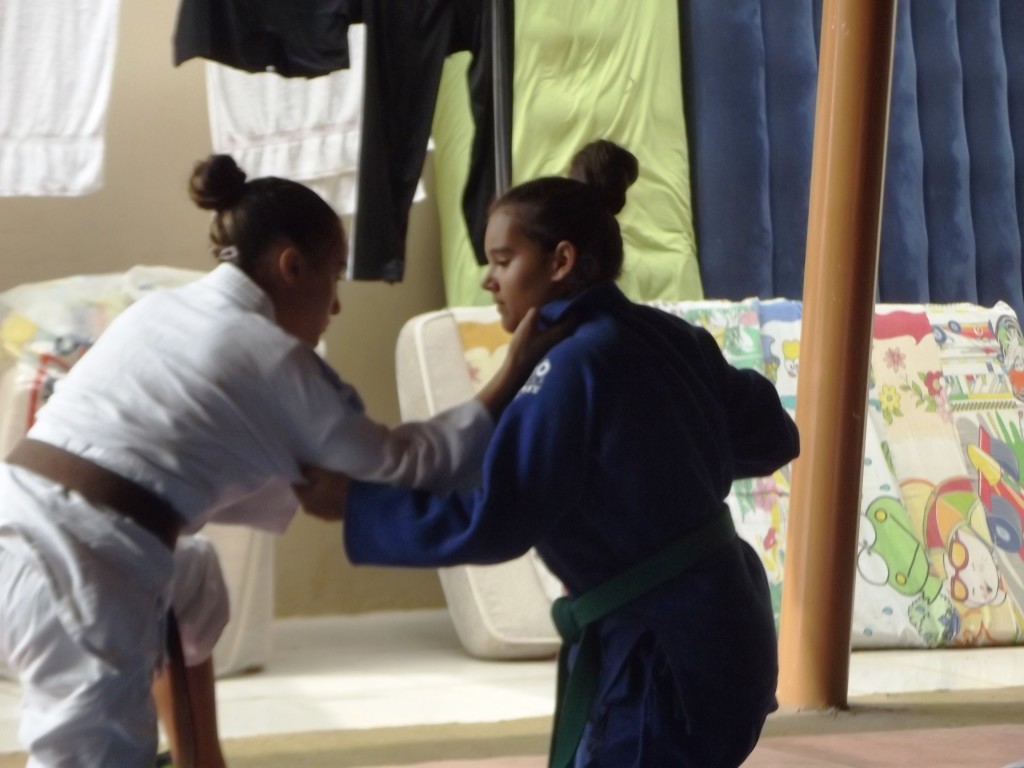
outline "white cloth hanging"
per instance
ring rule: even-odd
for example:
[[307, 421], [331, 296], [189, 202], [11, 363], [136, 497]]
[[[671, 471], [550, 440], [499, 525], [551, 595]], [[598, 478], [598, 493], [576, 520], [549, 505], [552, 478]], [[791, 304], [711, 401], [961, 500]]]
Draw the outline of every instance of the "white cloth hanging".
[[96, 191], [102, 184], [105, 127], [116, 47], [120, 0], [3, 0], [0, 4], [0, 196], [74, 196]]
[[[230, 154], [251, 177], [272, 175], [300, 181], [318, 192], [341, 214], [352, 214], [355, 209], [364, 84], [365, 28], [361, 23], [349, 27], [350, 68], [312, 79], [282, 77], [273, 73], [249, 73], [212, 62], [206, 64], [208, 103], [212, 142], [215, 152]], [[417, 199], [424, 197], [421, 186], [417, 191]]]

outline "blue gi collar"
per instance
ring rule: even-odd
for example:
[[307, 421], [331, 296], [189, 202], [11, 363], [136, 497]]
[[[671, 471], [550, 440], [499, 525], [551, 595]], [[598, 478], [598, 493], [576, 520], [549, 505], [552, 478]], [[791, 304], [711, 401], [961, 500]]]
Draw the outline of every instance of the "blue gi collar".
[[562, 320], [571, 313], [584, 317], [619, 306], [632, 303], [613, 281], [602, 281], [586, 288], [582, 291], [568, 298], [555, 300], [546, 304], [539, 310], [542, 320], [547, 324], [554, 324]]

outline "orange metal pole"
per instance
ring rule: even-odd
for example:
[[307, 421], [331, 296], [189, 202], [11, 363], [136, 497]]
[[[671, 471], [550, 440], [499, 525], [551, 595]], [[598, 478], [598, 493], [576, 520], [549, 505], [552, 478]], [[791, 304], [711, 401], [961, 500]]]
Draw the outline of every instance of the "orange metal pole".
[[810, 708], [846, 707], [847, 699], [857, 523], [860, 499], [867, 379], [880, 232], [881, 207], [897, 0], [824, 0], [810, 197], [796, 419], [801, 431], [801, 457], [794, 463], [781, 613], [779, 699], [783, 705]]

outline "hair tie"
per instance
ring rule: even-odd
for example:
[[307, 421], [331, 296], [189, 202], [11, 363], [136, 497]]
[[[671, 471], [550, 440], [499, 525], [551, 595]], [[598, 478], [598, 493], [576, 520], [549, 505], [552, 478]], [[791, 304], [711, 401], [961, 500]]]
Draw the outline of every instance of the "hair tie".
[[234, 262], [238, 260], [239, 254], [239, 250], [236, 246], [232, 245], [220, 249], [217, 255], [217, 260], [224, 262]]

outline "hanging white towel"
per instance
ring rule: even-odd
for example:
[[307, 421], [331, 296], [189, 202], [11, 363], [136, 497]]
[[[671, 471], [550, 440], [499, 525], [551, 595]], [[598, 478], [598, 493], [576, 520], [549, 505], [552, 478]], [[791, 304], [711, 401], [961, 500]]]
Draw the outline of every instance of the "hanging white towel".
[[120, 0], [1, 0], [0, 5], [0, 196], [70, 196], [93, 192], [102, 185], [105, 125], [111, 86]]
[[[276, 176], [300, 181], [318, 192], [341, 214], [352, 214], [355, 209], [364, 83], [364, 24], [349, 26], [350, 68], [312, 79], [282, 77], [273, 73], [249, 73], [212, 62], [206, 64], [208, 100], [212, 142], [215, 152], [232, 155], [250, 177]], [[423, 196], [422, 188], [417, 188], [417, 200]]]

